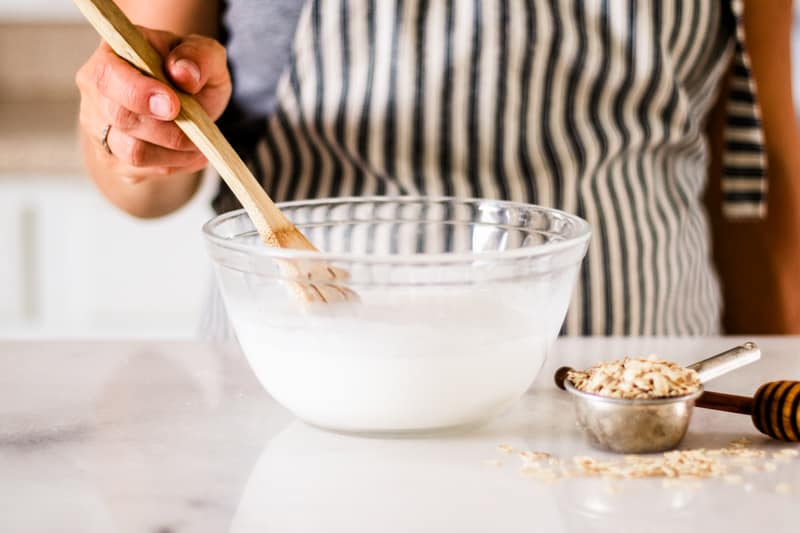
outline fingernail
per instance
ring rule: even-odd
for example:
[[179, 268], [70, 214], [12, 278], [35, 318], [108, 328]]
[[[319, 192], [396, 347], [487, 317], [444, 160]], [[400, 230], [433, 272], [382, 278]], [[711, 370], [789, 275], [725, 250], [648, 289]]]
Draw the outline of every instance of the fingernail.
[[156, 93], [149, 98], [149, 107], [152, 114], [158, 116], [158, 117], [169, 118], [170, 114], [170, 103], [169, 98], [165, 95]]
[[175, 62], [175, 66], [188, 72], [193, 80], [196, 82], [200, 82], [200, 70], [197, 64], [187, 59], [180, 59]]

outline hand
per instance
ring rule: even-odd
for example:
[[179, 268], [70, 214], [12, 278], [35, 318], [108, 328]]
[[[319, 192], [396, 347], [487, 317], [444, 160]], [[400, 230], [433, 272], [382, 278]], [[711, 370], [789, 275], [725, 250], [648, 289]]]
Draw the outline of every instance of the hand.
[[[81, 94], [80, 125], [86, 139], [96, 139], [96, 158], [103, 161], [128, 182], [137, 183], [152, 176], [193, 173], [203, 169], [207, 162], [204, 157], [173, 121], [181, 107], [176, 93], [164, 84], [144, 74], [116, 55], [106, 42], [102, 42], [95, 52], [76, 74], [76, 82]], [[165, 69], [175, 86], [195, 97], [213, 120], [219, 118], [228, 103], [231, 93], [231, 81], [224, 48], [217, 40], [197, 35], [182, 37], [166, 32], [139, 28], [165, 60]], [[102, 136], [105, 128], [110, 125], [106, 139], [108, 151], [102, 145]]]

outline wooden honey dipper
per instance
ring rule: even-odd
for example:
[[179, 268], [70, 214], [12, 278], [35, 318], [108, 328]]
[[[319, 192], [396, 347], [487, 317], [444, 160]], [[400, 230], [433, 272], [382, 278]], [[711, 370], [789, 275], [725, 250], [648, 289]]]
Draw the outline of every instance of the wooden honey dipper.
[[772, 381], [760, 386], [753, 397], [742, 396], [706, 391], [696, 401], [695, 406], [716, 410], [750, 415], [755, 426], [760, 432], [778, 440], [796, 442], [800, 441], [800, 381]]

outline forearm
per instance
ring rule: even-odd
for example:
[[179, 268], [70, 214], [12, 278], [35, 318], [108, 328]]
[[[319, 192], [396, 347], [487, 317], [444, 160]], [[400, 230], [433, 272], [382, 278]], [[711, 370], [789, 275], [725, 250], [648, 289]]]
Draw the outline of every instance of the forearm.
[[781, 333], [800, 334], [800, 188], [797, 183], [800, 176], [800, 160], [797, 156], [800, 142], [790, 158], [788, 153], [779, 158], [773, 157], [770, 161], [769, 172], [770, 182], [768, 213], [762, 234], [765, 243], [764, 252], [775, 287], [775, 298], [773, 314], [779, 322], [778, 328]]
[[[708, 196], [715, 241], [715, 256], [723, 287], [725, 302], [725, 325], [728, 333], [749, 334], [800, 334], [800, 133], [794, 108], [791, 85], [790, 44], [792, 13], [792, 2], [788, 0], [761, 1], [746, 0], [744, 22], [753, 75], [756, 85], [768, 164], [768, 194], [767, 217], [762, 220], [726, 220], [718, 209], [721, 201], [719, 181], [711, 183]], [[711, 170], [712, 179], [718, 180], [722, 169], [719, 155], [723, 146], [724, 106], [720, 105], [712, 120], [712, 144], [715, 148], [716, 159]]]
[[765, 250], [776, 287], [776, 308], [781, 310], [782, 328], [786, 333], [800, 333], [800, 132], [793, 103], [790, 36], [792, 29], [792, 0], [773, 0], [766, 2], [748, 0], [745, 4], [744, 22], [746, 35], [751, 36], [747, 44], [752, 60], [752, 69], [762, 113], [762, 121], [767, 153], [769, 185], [768, 210], [763, 236], [767, 244]]
[[746, 222], [733, 224], [729, 223], [722, 224], [727, 236], [716, 236], [715, 251], [720, 275], [723, 282], [725, 306], [724, 315], [726, 332], [730, 334], [800, 334], [800, 286], [798, 276], [800, 269], [800, 259], [797, 252], [797, 237], [776, 235], [767, 223]]
[[152, 218], [166, 215], [178, 209], [190, 200], [198, 188], [200, 181], [200, 173], [156, 174], [148, 175], [139, 170], [137, 175], [132, 175], [131, 169], [115, 158], [107, 154], [97, 139], [81, 129], [80, 135], [83, 158], [90, 176], [100, 191], [113, 205], [134, 216], [142, 218]]

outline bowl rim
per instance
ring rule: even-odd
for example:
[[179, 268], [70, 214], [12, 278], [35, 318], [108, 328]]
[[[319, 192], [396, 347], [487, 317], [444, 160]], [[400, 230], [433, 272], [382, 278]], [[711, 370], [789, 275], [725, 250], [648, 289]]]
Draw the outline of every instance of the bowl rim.
[[399, 255], [379, 254], [347, 254], [280, 248], [256, 244], [246, 244], [222, 237], [214, 233], [214, 227], [230, 219], [246, 214], [244, 208], [217, 214], [202, 225], [202, 231], [208, 243], [225, 249], [268, 258], [346, 262], [400, 264], [450, 264], [489, 260], [499, 261], [529, 258], [553, 253], [585, 244], [591, 236], [592, 229], [589, 223], [582, 218], [562, 210], [521, 202], [476, 198], [463, 198], [451, 196], [365, 196], [363, 197], [342, 197], [282, 202], [275, 204], [280, 208], [311, 207], [334, 203], [350, 203], [359, 204], [370, 203], [410, 202], [476, 204], [489, 204], [500, 207], [534, 210], [554, 214], [568, 219], [577, 226], [577, 234], [563, 240], [510, 250], [472, 253], [442, 253]]
[[607, 403], [619, 405], [636, 406], [661, 405], [672, 403], [695, 400], [704, 393], [704, 387], [702, 382], [697, 391], [683, 395], [667, 397], [631, 399], [610, 397], [578, 390], [568, 379], [564, 379], [564, 384], [565, 390], [572, 395], [587, 401]]

